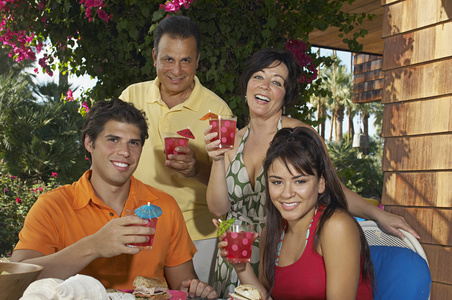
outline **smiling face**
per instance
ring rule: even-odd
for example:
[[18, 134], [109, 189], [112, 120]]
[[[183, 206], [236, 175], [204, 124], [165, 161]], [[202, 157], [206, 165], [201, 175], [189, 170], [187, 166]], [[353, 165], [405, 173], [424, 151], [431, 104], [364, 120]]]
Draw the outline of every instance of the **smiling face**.
[[134, 125], [117, 121], [111, 120], [104, 124], [104, 128], [93, 143], [89, 137], [85, 135], [85, 147], [92, 157], [92, 173], [91, 182], [95, 189], [107, 186], [112, 186], [121, 187], [128, 183], [132, 174], [136, 170], [140, 157], [142, 149], [142, 145], [140, 135], [140, 128]]
[[153, 50], [154, 67], [156, 67], [157, 75], [161, 84], [160, 91], [163, 98], [167, 95], [178, 95], [184, 100], [190, 96], [194, 86], [194, 79], [199, 60], [199, 56], [197, 56], [197, 49], [195, 37], [190, 37], [185, 39], [173, 38], [166, 34], [161, 37], [158, 46], [158, 51]]
[[275, 62], [269, 67], [258, 71], [252, 75], [248, 82], [246, 96], [248, 105], [251, 113], [254, 113], [259, 115], [270, 116], [281, 112], [281, 110], [286, 92], [285, 87], [285, 81], [288, 75], [288, 70], [285, 64]]
[[325, 182], [323, 176], [319, 177], [298, 172], [290, 163], [287, 168], [282, 160], [278, 158], [270, 166], [268, 170], [268, 184], [269, 194], [272, 202], [281, 214], [284, 219], [288, 221], [296, 221], [301, 219], [315, 209], [319, 194], [325, 190]]

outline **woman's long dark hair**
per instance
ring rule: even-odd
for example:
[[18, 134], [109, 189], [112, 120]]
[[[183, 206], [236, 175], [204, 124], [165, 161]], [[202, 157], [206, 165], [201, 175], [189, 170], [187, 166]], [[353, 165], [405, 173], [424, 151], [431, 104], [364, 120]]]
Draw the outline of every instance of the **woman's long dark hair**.
[[[336, 210], [342, 211], [350, 215], [340, 181], [336, 175], [335, 170], [327, 152], [325, 145], [319, 136], [310, 127], [298, 127], [294, 128], [283, 128], [276, 133], [267, 152], [264, 164], [264, 174], [266, 182], [266, 203], [267, 215], [266, 228], [267, 232], [265, 241], [263, 257], [264, 275], [269, 284], [270, 290], [270, 294], [274, 283], [275, 263], [277, 252], [277, 248], [282, 232], [284, 224], [284, 220], [279, 212], [271, 200], [269, 192], [268, 171], [273, 162], [279, 158], [286, 166], [289, 170], [289, 165], [302, 174], [311, 175], [316, 175], [319, 180], [322, 175], [325, 182], [325, 189], [323, 193], [320, 193], [315, 207], [324, 207], [315, 234], [315, 239], [314, 248], [318, 248], [319, 238], [324, 227], [325, 222], [333, 215]], [[363, 232], [359, 224], [355, 221], [356, 225], [359, 229], [361, 244], [361, 255], [364, 259], [363, 270], [363, 279], [368, 282], [372, 282], [374, 277], [374, 269], [371, 261], [369, 248]]]

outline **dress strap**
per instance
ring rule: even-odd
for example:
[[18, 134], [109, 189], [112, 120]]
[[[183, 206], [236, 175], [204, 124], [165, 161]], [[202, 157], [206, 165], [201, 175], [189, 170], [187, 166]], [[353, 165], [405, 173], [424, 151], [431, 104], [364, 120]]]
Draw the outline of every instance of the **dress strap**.
[[[280, 255], [280, 253], [282, 245], [286, 230], [287, 230], [287, 220], [284, 225], [280, 240], [278, 244], [277, 251], [277, 256], [275, 260], [275, 265], [278, 266]], [[308, 227], [305, 242], [305, 249], [307, 244], [309, 236], [310, 236], [310, 231], [314, 218], [317, 214], [317, 208], [316, 208], [313, 216]]]
[[278, 132], [281, 128], [282, 130], [282, 115], [279, 119], [277, 126], [277, 127]]

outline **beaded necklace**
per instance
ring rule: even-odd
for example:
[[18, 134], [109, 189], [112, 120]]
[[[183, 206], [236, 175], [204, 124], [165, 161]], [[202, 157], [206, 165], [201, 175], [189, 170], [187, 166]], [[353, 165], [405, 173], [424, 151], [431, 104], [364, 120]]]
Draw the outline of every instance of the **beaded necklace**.
[[[283, 240], [287, 229], [287, 220], [284, 225], [280, 240], [278, 244], [277, 251], [277, 256], [275, 261], [275, 265], [278, 266], [279, 259], [280, 257], [280, 253], [282, 245]], [[305, 249], [307, 244], [307, 243], [310, 232], [311, 227], [314, 218], [317, 213], [317, 209], [316, 207], [314, 214], [313, 218], [312, 218], [307, 230], [306, 238], [305, 243]]]

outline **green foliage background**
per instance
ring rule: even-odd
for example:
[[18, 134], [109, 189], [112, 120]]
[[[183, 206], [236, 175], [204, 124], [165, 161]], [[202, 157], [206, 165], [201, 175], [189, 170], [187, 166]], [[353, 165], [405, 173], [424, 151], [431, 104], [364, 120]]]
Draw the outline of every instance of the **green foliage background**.
[[336, 168], [336, 173], [343, 184], [353, 191], [365, 198], [376, 198], [381, 199], [382, 195], [383, 183], [384, 175], [381, 167], [382, 163], [383, 144], [380, 138], [374, 137], [369, 140], [369, 155], [363, 155], [361, 148], [353, 148], [351, 143], [348, 143], [345, 137], [339, 145], [333, 142], [327, 142], [327, 147], [332, 161]]
[[[47, 184], [46, 184], [41, 181], [26, 181], [16, 176], [6, 173], [1, 172], [0, 175], [0, 256], [9, 256], [17, 242], [19, 233], [22, 228], [27, 213], [40, 194], [44, 193], [57, 187], [57, 181], [55, 177], [51, 177]], [[3, 165], [3, 161], [0, 164], [0, 168]]]
[[[104, 1], [107, 5], [102, 9], [113, 17], [108, 23], [95, 17], [91, 23], [85, 18], [84, 9], [77, 1], [63, 0], [46, 1], [46, 10], [38, 10], [38, 1], [22, 1], [26, 4], [12, 8], [11, 12], [15, 17], [15, 22], [8, 25], [14, 29], [27, 29], [30, 24], [37, 35], [35, 42], [52, 42], [52, 57], [59, 60], [50, 61], [52, 69], [59, 68], [64, 72], [68, 70], [78, 75], [88, 74], [99, 79], [89, 96], [95, 100], [119, 96], [122, 90], [130, 84], [141, 81], [154, 79], [156, 75], [152, 61], [153, 31], [158, 22], [170, 14], [159, 8], [164, 0], [116, 0]], [[362, 49], [357, 39], [368, 33], [359, 26], [365, 18], [372, 18], [363, 14], [351, 14], [340, 12], [343, 3], [351, 3], [355, 0], [257, 0], [253, 1], [233, 0], [195, 0], [188, 9], [183, 8], [176, 13], [187, 15], [199, 25], [204, 37], [198, 74], [202, 83], [227, 101], [234, 113], [242, 117], [246, 115], [245, 108], [237, 90], [237, 80], [247, 58], [253, 53], [262, 48], [271, 47], [283, 48], [288, 38], [308, 41], [308, 34], [315, 29], [324, 30], [331, 26], [340, 28], [345, 42], [352, 51], [358, 52]], [[310, 122], [312, 112], [307, 108], [306, 103], [309, 95], [320, 90], [316, 86], [319, 82], [312, 85], [302, 84], [300, 98], [297, 107], [288, 112], [294, 117]], [[325, 59], [314, 56], [317, 64]], [[75, 37], [68, 40], [68, 36]]]
[[[70, 72], [79, 75], [87, 74], [98, 79], [97, 85], [85, 94], [83, 99], [89, 102], [119, 96], [122, 90], [132, 83], [154, 79], [156, 75], [152, 60], [153, 32], [157, 24], [169, 14], [159, 7], [165, 0], [107, 0], [104, 10], [113, 17], [108, 23], [95, 17], [91, 23], [86, 19], [83, 6], [72, 0], [46, 0], [44, 10], [37, 9], [40, 1], [28, 0], [18, 0], [13, 3], [7, 13], [14, 16], [6, 26], [15, 31], [24, 30], [36, 34], [31, 46], [43, 41], [50, 46], [49, 71], [58, 69], [64, 74]], [[78, 139], [83, 118], [78, 112], [81, 103], [62, 101], [60, 96], [67, 91], [68, 86], [49, 87], [50, 93], [38, 92], [43, 100], [38, 102], [32, 92], [34, 88], [30, 77], [19, 75], [20, 68], [0, 74], [0, 157], [4, 158], [0, 168], [1, 183], [0, 222], [0, 256], [9, 253], [14, 245], [26, 214], [36, 199], [38, 194], [54, 187], [60, 183], [68, 183], [77, 179], [89, 166], [82, 153]], [[198, 24], [203, 34], [200, 65], [197, 74], [203, 84], [223, 98], [240, 118], [241, 126], [246, 120], [246, 108], [239, 94], [237, 81], [249, 56], [258, 50], [269, 47], [284, 48], [288, 38], [308, 41], [308, 34], [315, 29], [324, 30], [331, 26], [340, 28], [344, 41], [351, 51], [358, 52], [363, 49], [357, 40], [367, 33], [359, 26], [369, 15], [344, 13], [339, 11], [344, 3], [351, 3], [355, 0], [195, 0], [188, 10], [182, 8], [177, 14], [187, 15]], [[336, 159], [333, 148], [332, 157], [338, 167], [339, 177], [355, 191], [365, 193], [361, 187], [373, 182], [369, 179], [362, 179], [366, 172], [357, 173], [350, 170], [359, 170], [355, 164], [348, 165], [346, 156], [351, 151], [338, 149]], [[311, 84], [300, 83], [300, 96], [296, 107], [286, 113], [313, 125], [312, 116], [314, 111], [306, 106], [310, 95], [327, 94], [320, 88], [321, 79]], [[308, 50], [316, 64], [331, 64], [331, 58], [319, 57]], [[2, 70], [16, 68], [1, 58], [0, 63]], [[58, 172], [58, 179], [51, 177], [52, 172]], [[368, 161], [369, 167], [375, 162]]]

